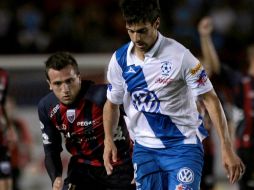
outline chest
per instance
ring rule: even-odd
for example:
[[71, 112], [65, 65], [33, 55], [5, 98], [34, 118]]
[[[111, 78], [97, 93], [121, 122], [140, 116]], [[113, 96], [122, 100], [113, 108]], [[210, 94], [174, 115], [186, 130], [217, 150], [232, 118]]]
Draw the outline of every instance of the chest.
[[138, 90], [143, 89], [147, 89], [147, 90], [156, 92], [164, 89], [169, 90], [175, 87], [181, 80], [181, 71], [180, 64], [173, 58], [165, 57], [160, 58], [147, 58], [142, 62], [139, 60], [133, 59], [130, 61], [134, 64], [129, 64], [122, 68], [123, 74], [123, 78], [127, 87], [127, 91], [131, 93]]
[[87, 135], [95, 133], [95, 132], [101, 128], [102, 124], [102, 109], [91, 102], [87, 101], [89, 102], [82, 102], [75, 107], [71, 108], [66, 107], [62, 105], [59, 106], [51, 120], [56, 128], [58, 130], [62, 133], [67, 137], [71, 135]]

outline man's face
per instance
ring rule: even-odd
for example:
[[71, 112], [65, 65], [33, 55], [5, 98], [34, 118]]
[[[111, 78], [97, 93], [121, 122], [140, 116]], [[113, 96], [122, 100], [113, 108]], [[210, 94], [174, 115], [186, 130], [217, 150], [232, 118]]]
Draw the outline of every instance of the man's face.
[[81, 80], [80, 75], [75, 74], [75, 71], [71, 65], [69, 65], [59, 71], [53, 69], [49, 69], [48, 74], [49, 79], [48, 81], [50, 88], [54, 93], [59, 100], [61, 102], [66, 105], [73, 103], [79, 92], [81, 87]]
[[126, 24], [126, 28], [128, 32], [129, 36], [131, 40], [134, 44], [136, 50], [144, 53], [150, 50], [154, 44], [156, 42], [158, 33], [157, 32], [159, 25], [160, 21], [158, 18], [153, 24], [149, 22], [147, 22], [143, 23], [143, 22], [132, 24]]

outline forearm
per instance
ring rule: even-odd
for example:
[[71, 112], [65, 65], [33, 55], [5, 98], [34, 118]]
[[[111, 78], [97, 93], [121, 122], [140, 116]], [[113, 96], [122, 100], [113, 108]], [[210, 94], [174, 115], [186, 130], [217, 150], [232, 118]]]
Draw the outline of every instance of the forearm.
[[103, 113], [103, 121], [105, 137], [105, 141], [109, 140], [113, 140], [113, 132], [114, 128], [116, 128], [118, 124], [120, 112], [119, 110], [119, 106], [115, 104], [114, 104], [107, 100], [104, 106]]
[[215, 127], [219, 137], [221, 144], [222, 147], [226, 147], [231, 148], [232, 144], [232, 142], [230, 136], [229, 130], [226, 118], [221, 104], [217, 96], [214, 91], [208, 93], [210, 94], [208, 95], [203, 96], [203, 100], [206, 108], [209, 114], [209, 115], [214, 127]]
[[62, 164], [60, 154], [61, 153], [54, 153], [50, 152], [52, 153], [46, 153], [45, 156], [45, 166], [49, 176], [52, 182], [52, 185], [57, 177], [61, 177], [62, 175], [62, 169], [63, 171]]
[[220, 66], [219, 59], [212, 41], [210, 34], [205, 34], [207, 35], [201, 35], [200, 37], [202, 53], [204, 61], [204, 66], [209, 68], [210, 69], [209, 73], [211, 74], [215, 73], [218, 74], [220, 70]]

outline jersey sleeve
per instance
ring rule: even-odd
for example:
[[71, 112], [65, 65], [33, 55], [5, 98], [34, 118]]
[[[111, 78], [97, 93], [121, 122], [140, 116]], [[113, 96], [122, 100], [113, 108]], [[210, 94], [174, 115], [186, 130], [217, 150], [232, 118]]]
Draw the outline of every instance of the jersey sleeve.
[[187, 84], [190, 88], [192, 91], [194, 96], [199, 96], [197, 95], [203, 94], [213, 89], [212, 83], [210, 81], [204, 68], [200, 62], [197, 58], [193, 56], [189, 50], [186, 50], [183, 57], [182, 67], [182, 71], [183, 77]]
[[122, 104], [123, 102], [124, 91], [122, 75], [122, 70], [119, 65], [116, 59], [116, 53], [114, 53], [110, 61], [108, 68], [107, 75], [107, 79], [109, 83], [107, 91], [107, 97], [112, 103], [117, 104]]
[[60, 154], [62, 150], [62, 145], [61, 134], [57, 131], [56, 127], [52, 125], [48, 115], [48, 113], [42, 101], [38, 104], [38, 114], [40, 122], [40, 126], [42, 134], [42, 138], [45, 155], [45, 166], [48, 173], [51, 179], [52, 183], [54, 182], [55, 178], [62, 175], [62, 164]]
[[61, 135], [56, 128], [52, 123], [49, 118], [48, 113], [42, 102], [40, 102], [38, 106], [38, 114], [40, 122], [40, 126], [42, 134], [43, 148], [44, 146], [45, 153], [53, 151], [61, 152], [62, 151], [62, 147], [61, 142], [62, 142], [61, 137]]

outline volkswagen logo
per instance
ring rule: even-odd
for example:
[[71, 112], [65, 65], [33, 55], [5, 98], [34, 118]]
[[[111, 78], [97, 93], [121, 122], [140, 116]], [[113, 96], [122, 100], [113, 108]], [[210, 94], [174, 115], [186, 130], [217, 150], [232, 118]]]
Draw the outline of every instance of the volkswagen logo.
[[159, 109], [160, 103], [158, 98], [154, 92], [147, 89], [138, 89], [131, 94], [132, 102], [134, 106], [138, 111], [151, 112], [159, 113]]
[[184, 167], [185, 168], [181, 168], [178, 173], [177, 176], [178, 181], [183, 182], [181, 183], [189, 184], [193, 182], [194, 180], [194, 174], [192, 170], [190, 168]]

